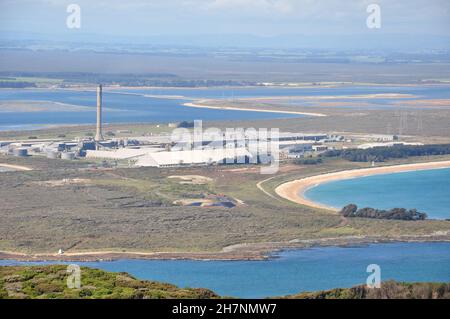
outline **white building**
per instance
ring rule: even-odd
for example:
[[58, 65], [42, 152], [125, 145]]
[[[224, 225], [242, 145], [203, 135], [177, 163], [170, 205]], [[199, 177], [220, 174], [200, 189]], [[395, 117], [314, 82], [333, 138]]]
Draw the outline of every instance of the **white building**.
[[391, 142], [389, 143], [368, 143], [362, 144], [358, 146], [358, 149], [367, 149], [379, 147], [392, 147], [398, 145], [405, 145], [416, 146], [425, 145], [422, 143], [416, 143], [398, 142]]
[[199, 150], [183, 151], [163, 152], [151, 153], [137, 158], [135, 165], [143, 167], [173, 167], [187, 165], [202, 165], [221, 164], [244, 163], [252, 158], [252, 154], [244, 148], [237, 148], [233, 149]]
[[131, 159], [147, 155], [152, 153], [161, 152], [165, 149], [156, 147], [154, 148], [149, 147], [147, 148], [140, 148], [136, 149], [130, 148], [124, 148], [108, 150], [86, 150], [86, 158], [99, 159], [103, 159], [122, 160]]

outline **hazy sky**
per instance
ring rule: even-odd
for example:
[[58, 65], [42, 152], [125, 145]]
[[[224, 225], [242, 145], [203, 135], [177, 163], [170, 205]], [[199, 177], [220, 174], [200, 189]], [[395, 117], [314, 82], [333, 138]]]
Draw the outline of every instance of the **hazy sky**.
[[[293, 34], [320, 35], [332, 34], [351, 35], [374, 31], [384, 33], [450, 35], [450, 1], [445, 0], [227, 0], [52, 0], [0, 0], [0, 31], [34, 32], [55, 34], [67, 32], [65, 22], [68, 15], [66, 8], [68, 4], [75, 3], [80, 5], [82, 21], [81, 30], [71, 30], [89, 34], [134, 35], [199, 34], [242, 34], [265, 35]], [[367, 13], [365, 8], [372, 3], [380, 4], [382, 12], [382, 28], [378, 30], [369, 30], [366, 26]]]

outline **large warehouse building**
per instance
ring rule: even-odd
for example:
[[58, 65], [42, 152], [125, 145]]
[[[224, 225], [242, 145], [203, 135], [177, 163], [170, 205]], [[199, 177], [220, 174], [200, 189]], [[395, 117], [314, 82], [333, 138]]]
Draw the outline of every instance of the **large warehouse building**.
[[173, 167], [187, 165], [201, 165], [222, 164], [245, 163], [249, 161], [253, 155], [244, 148], [236, 148], [234, 149], [222, 149], [200, 150], [169, 152], [160, 152], [147, 154], [138, 158], [135, 164], [136, 166], [147, 167]]

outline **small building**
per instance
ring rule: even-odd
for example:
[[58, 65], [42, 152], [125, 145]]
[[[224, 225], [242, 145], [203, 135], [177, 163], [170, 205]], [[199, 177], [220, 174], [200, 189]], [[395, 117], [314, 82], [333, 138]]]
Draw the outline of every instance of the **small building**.
[[13, 155], [17, 157], [27, 157], [28, 155], [28, 149], [26, 148], [15, 148], [13, 151]]
[[405, 145], [416, 146], [425, 145], [422, 143], [416, 143], [398, 142], [390, 142], [388, 143], [368, 143], [362, 144], [358, 146], [358, 149], [367, 149], [379, 147], [391, 147], [401, 145]]
[[323, 152], [328, 150], [328, 146], [324, 145], [313, 145], [312, 148], [313, 151], [316, 152]]

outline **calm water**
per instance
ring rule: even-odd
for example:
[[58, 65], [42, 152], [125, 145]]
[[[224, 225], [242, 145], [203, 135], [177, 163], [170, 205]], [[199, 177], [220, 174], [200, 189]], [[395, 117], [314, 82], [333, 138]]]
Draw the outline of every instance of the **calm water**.
[[372, 176], [326, 183], [310, 189], [305, 193], [306, 197], [314, 201], [326, 204], [333, 207], [340, 208], [350, 203], [354, 203], [361, 207], [372, 207], [382, 209], [399, 208], [415, 208], [428, 214], [429, 218], [446, 219], [450, 218], [450, 169], [439, 169], [435, 170], [430, 170], [381, 175]]
[[[337, 247], [328, 247], [285, 251], [279, 254], [277, 258], [266, 261], [197, 261], [175, 260], [162, 261], [142, 260], [121, 260], [110, 262], [100, 262], [78, 263], [83, 265], [116, 272], [125, 271], [141, 279], [155, 280], [172, 283], [182, 287], [204, 287], [209, 288], [222, 295], [246, 298], [258, 298], [283, 295], [339, 287], [348, 287], [366, 282], [367, 275], [366, 269], [369, 264], [378, 264], [381, 268], [382, 280], [395, 279], [401, 281], [431, 281], [450, 282], [450, 243], [391, 243], [389, 244], [374, 244], [366, 246], [345, 248]], [[0, 260], [0, 265], [15, 265], [24, 263]]]
[[[227, 110], [214, 110], [190, 108], [181, 105], [198, 98], [209, 98], [228, 99], [248, 97], [281, 96], [313, 96], [322, 95], [327, 96], [361, 94], [392, 93], [413, 94], [425, 99], [438, 98], [450, 98], [450, 91], [448, 87], [395, 87], [357, 86], [355, 87], [321, 88], [266, 88], [262, 87], [242, 88], [176, 89], [167, 88], [149, 89], [123, 89], [104, 92], [104, 107], [108, 108], [104, 113], [104, 122], [109, 123], [160, 123], [175, 122], [185, 120], [242, 120], [302, 117], [299, 115]], [[0, 101], [51, 101], [83, 106], [92, 107], [90, 111], [64, 112], [15, 112], [1, 113], [0, 120], [0, 130], [39, 128], [43, 125], [56, 124], [84, 124], [95, 123], [95, 114], [96, 96], [95, 92], [64, 90], [24, 89], [0, 89]], [[368, 99], [368, 101], [374, 103], [376, 108], [392, 107], [388, 105], [389, 100], [379, 99]], [[147, 95], [174, 96], [180, 96], [180, 99], [168, 99], [143, 96]], [[282, 102], [295, 105], [299, 102], [295, 100]], [[301, 105], [314, 107], [314, 103], [303, 103]]]
[[[142, 95], [122, 94], [103, 92], [103, 104], [105, 108], [103, 119], [105, 123], [161, 123], [198, 120], [235, 120], [302, 117], [301, 115], [225, 110], [203, 109], [186, 107], [181, 104], [191, 101], [190, 99], [168, 99], [147, 97]], [[0, 90], [0, 101], [49, 101], [91, 107], [89, 111], [39, 112], [2, 112], [0, 118], [0, 127], [4, 129], [30, 128], [34, 125], [57, 124], [84, 124], [95, 123], [96, 113], [96, 93], [84, 91], [50, 90]]]
[[330, 96], [341, 95], [393, 93], [412, 94], [425, 98], [446, 98], [450, 97], [450, 91], [448, 86], [424, 86], [420, 87], [394, 86], [342, 86], [329, 88], [324, 87], [311, 88], [313, 87], [303, 88], [288, 88], [266, 87], [219, 88], [196, 89], [188, 88], [180, 88], [176, 89], [170, 88], [138, 89], [120, 89], [120, 92], [130, 92], [154, 95], [179, 95], [194, 98], [222, 98], [226, 99], [239, 98], [244, 98], [274, 96]]

